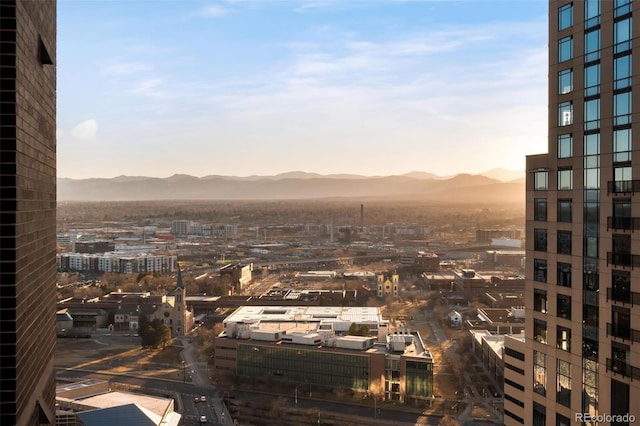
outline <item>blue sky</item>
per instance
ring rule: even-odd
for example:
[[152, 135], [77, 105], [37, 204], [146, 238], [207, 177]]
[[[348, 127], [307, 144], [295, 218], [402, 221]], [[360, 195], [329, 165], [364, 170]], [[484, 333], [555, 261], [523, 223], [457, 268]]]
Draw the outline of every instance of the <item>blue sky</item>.
[[497, 167], [523, 171], [525, 155], [547, 152], [547, 2], [543, 0], [477, 0], [455, 1], [352, 0], [266, 1], [58, 0], [58, 176], [76, 178], [134, 175], [166, 177], [179, 172], [194, 175], [268, 175], [297, 170], [321, 173], [354, 173], [366, 175], [385, 175], [424, 171], [445, 175], [482, 172]]

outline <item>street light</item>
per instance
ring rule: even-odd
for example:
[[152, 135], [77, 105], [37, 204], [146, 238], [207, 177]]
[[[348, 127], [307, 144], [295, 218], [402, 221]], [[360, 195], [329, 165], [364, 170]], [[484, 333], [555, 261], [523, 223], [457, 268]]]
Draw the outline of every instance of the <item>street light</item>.
[[298, 403], [298, 386], [296, 386], [295, 389], [295, 405], [297, 409]]
[[186, 364], [184, 360], [182, 361], [181, 362], [183, 370], [183, 383], [186, 383]]

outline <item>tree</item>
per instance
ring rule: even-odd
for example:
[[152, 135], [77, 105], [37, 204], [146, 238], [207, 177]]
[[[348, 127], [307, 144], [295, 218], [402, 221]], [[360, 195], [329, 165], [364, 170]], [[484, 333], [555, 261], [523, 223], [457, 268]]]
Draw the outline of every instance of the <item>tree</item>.
[[360, 336], [369, 337], [370, 335], [370, 329], [368, 325], [364, 324], [362, 324], [352, 323], [348, 331], [348, 335]]
[[165, 325], [164, 325], [160, 319], [155, 319], [150, 322], [145, 322], [141, 326], [139, 332], [141, 339], [141, 344], [143, 347], [154, 348], [161, 346], [165, 348], [167, 344], [171, 343], [171, 330]]
[[448, 416], [444, 416], [441, 420], [439, 424], [439, 426], [459, 426], [459, 422], [455, 419], [452, 417]]

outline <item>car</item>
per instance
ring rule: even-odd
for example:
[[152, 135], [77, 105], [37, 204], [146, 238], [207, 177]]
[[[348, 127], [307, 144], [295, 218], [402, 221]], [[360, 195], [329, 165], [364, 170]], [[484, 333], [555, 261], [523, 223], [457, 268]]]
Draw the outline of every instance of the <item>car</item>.
[[207, 423], [208, 421], [207, 417], [205, 415], [201, 415], [200, 418], [200, 423]]
[[203, 395], [200, 397], [200, 401], [202, 402], [206, 402], [206, 397], [207, 396]]
[[196, 403], [200, 402], [200, 397], [196, 396], [194, 398], [194, 403]]

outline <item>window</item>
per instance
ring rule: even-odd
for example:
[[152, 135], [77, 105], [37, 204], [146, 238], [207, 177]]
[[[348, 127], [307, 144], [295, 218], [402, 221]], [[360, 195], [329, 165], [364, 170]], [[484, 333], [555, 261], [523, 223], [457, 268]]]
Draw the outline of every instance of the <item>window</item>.
[[558, 126], [567, 126], [573, 124], [573, 106], [572, 102], [561, 102], [558, 107]]
[[544, 290], [538, 289], [534, 289], [534, 310], [543, 313], [547, 313], [548, 309], [547, 292]]
[[557, 211], [557, 221], [561, 222], [572, 223], [572, 200], [562, 200], [562, 199], [557, 202], [558, 206]]
[[563, 254], [570, 255], [572, 251], [572, 235], [571, 231], [557, 231], [557, 254]]
[[585, 12], [585, 29], [590, 28], [599, 24], [600, 22], [600, 0], [585, 0], [585, 6], [584, 4]]
[[557, 362], [557, 378], [556, 401], [560, 404], [570, 408], [571, 390], [571, 363], [558, 359]]
[[547, 221], [547, 200], [544, 198], [538, 198], [534, 200], [534, 220], [539, 221]]
[[563, 287], [571, 287], [571, 263], [557, 262], [557, 285]]
[[632, 17], [627, 18], [614, 22], [614, 54], [626, 51], [631, 49], [632, 29]]
[[630, 289], [631, 285], [630, 276], [630, 272], [617, 270], [612, 270], [612, 299], [617, 301], [624, 302], [631, 302], [631, 293]]
[[535, 401], [533, 404], [533, 426], [546, 426], [546, 409], [544, 405], [539, 404]]
[[585, 33], [584, 59], [585, 63], [594, 61], [600, 59], [600, 30], [596, 29]]
[[573, 170], [569, 169], [563, 170], [558, 170], [558, 190], [573, 190]]
[[511, 348], [505, 347], [505, 353], [506, 355], [517, 359], [521, 361], [525, 361], [525, 357], [524, 353], [517, 351]]
[[572, 134], [562, 134], [558, 136], [558, 158], [569, 158], [573, 156], [573, 138]]
[[558, 41], [558, 62], [564, 62], [573, 58], [573, 39], [571, 35], [567, 37], [563, 38]]
[[632, 0], [614, 0], [614, 17], [618, 17], [622, 16], [631, 12], [631, 6]]
[[565, 94], [569, 93], [573, 91], [573, 69], [566, 69], [568, 70], [563, 70], [559, 72], [558, 77], [558, 94]]
[[556, 315], [561, 318], [566, 319], [571, 319], [571, 296], [566, 295], [562, 294], [558, 294], [556, 298], [557, 308]]
[[558, 30], [560, 31], [570, 27], [573, 25], [573, 4], [568, 4], [559, 8], [558, 13]]
[[613, 214], [611, 227], [614, 229], [632, 229], [631, 203], [631, 199], [613, 199]]
[[[611, 395], [610, 399], [611, 407], [611, 413], [614, 417], [614, 419], [620, 418], [624, 419], [623, 415], [630, 418], [629, 413], [631, 412], [630, 407], [630, 401], [634, 401], [634, 398], [630, 398], [631, 394], [629, 384], [617, 380], [611, 379]], [[629, 419], [629, 421], [615, 421], [610, 424], [613, 426], [628, 426], [632, 423], [635, 423], [635, 416], [633, 422]]]
[[537, 228], [535, 229], [534, 230], [534, 250], [539, 251], [547, 251], [547, 230], [545, 229]]
[[600, 155], [600, 133], [590, 133], [584, 135], [584, 156]]
[[556, 414], [556, 426], [571, 426], [570, 419], [560, 414]]
[[[517, 415], [506, 409], [504, 409], [504, 414], [517, 422], [521, 424], [524, 424], [524, 419], [521, 417]], [[505, 381], [506, 383], [506, 378]]]
[[631, 92], [623, 92], [625, 93], [614, 94], [614, 126], [629, 124], [631, 123], [632, 103], [632, 97]]
[[612, 317], [612, 325], [611, 334], [614, 336], [619, 337], [623, 339], [629, 339], [631, 334], [631, 328], [630, 309], [617, 306], [613, 305], [612, 308], [611, 319]]
[[[524, 408], [524, 402], [521, 401], [507, 394], [504, 394], [504, 399], [505, 399], [523, 408]], [[507, 364], [505, 364], [505, 367], [507, 367]], [[523, 373], [524, 375], [524, 372]]]
[[534, 259], [534, 280], [540, 282], [547, 283], [547, 261], [544, 259]]
[[534, 319], [534, 339], [539, 342], [545, 344], [547, 343], [547, 326], [546, 321], [537, 319]]
[[565, 351], [570, 352], [571, 340], [571, 330], [572, 329], [560, 326], [557, 326], [557, 339], [556, 346], [557, 348]]
[[546, 355], [543, 353], [534, 350], [534, 391], [542, 395], [546, 395]]
[[614, 59], [614, 89], [620, 89], [628, 87], [631, 87], [632, 79], [631, 80], [632, 72], [632, 65], [631, 54], [627, 55], [621, 56]]
[[629, 166], [619, 166], [614, 168], [614, 192], [619, 193], [625, 193], [632, 192], [632, 168]]
[[592, 130], [600, 128], [600, 99], [596, 98], [584, 102], [584, 130]]
[[616, 234], [612, 234], [612, 263], [616, 265], [631, 266], [631, 239], [630, 235]]
[[547, 190], [548, 188], [548, 171], [537, 171], [535, 172], [534, 173], [534, 189], [537, 190]]
[[626, 162], [631, 161], [632, 141], [632, 129], [629, 128], [627, 129], [614, 130], [613, 134], [614, 156], [614, 162]]
[[596, 95], [600, 93], [600, 63], [587, 66], [585, 66], [584, 71], [584, 96], [591, 96]]

